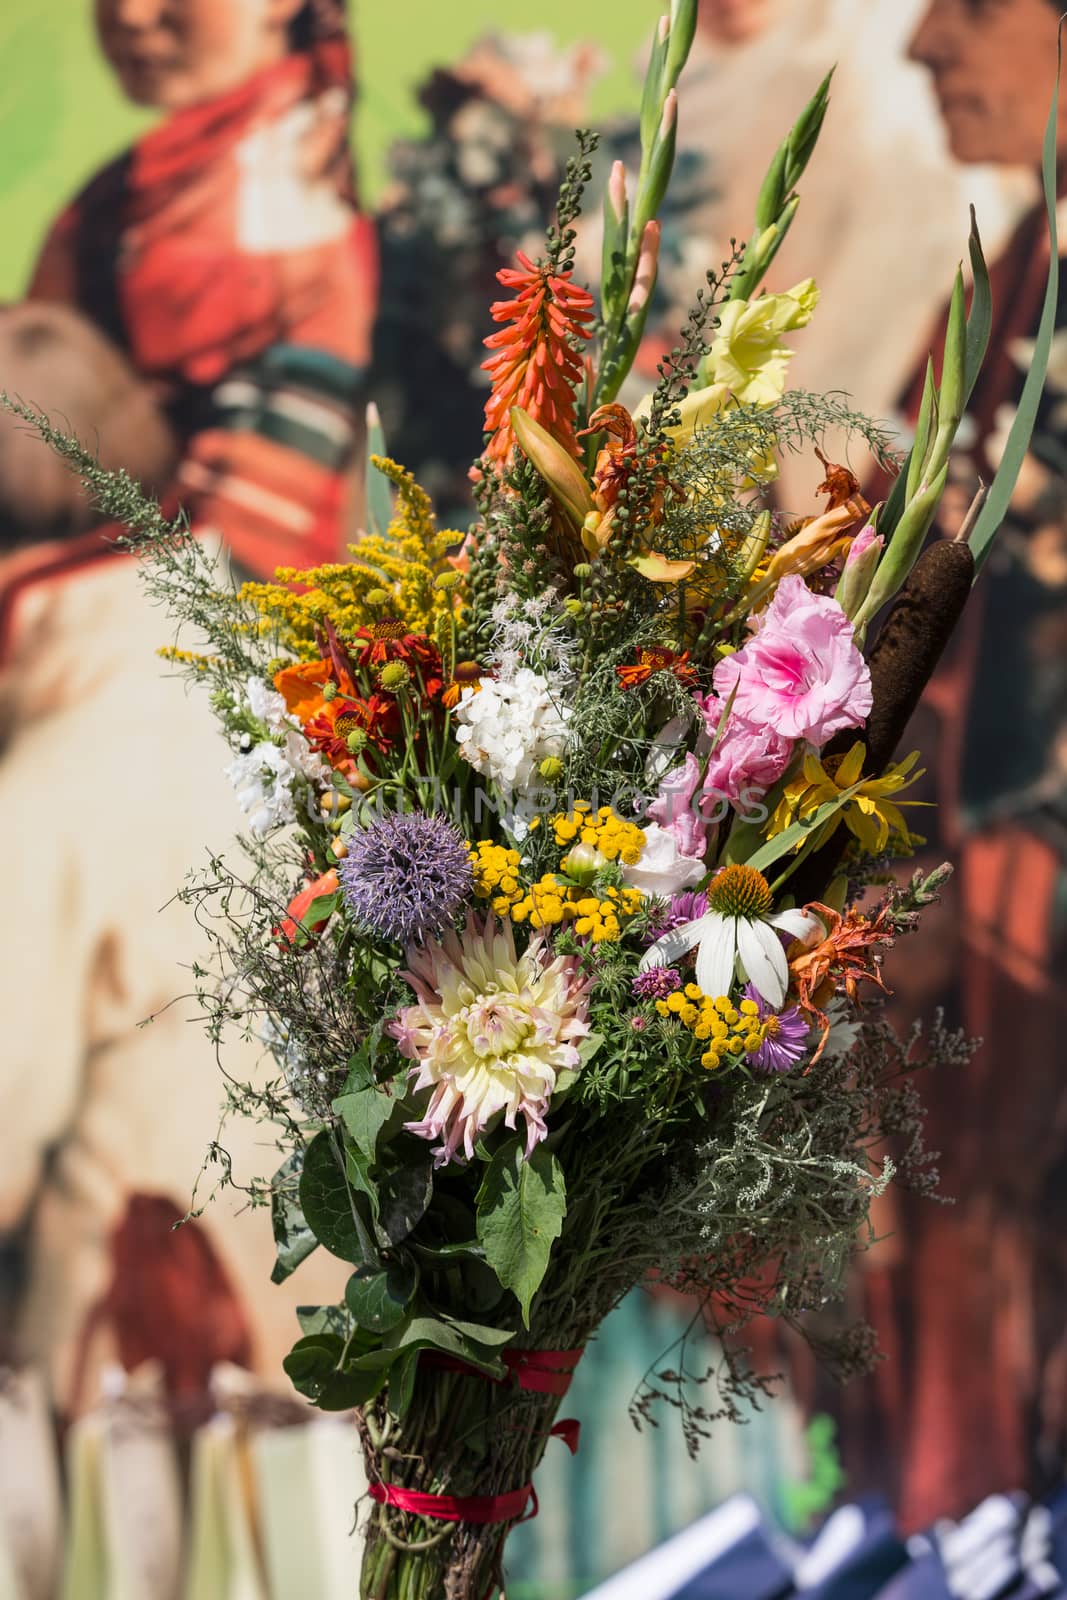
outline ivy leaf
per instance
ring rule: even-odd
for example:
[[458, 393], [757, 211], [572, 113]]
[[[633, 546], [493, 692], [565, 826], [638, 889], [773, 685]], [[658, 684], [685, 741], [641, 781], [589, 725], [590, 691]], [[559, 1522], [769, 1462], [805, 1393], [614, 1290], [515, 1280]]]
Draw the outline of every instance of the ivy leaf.
[[390, 1367], [388, 1376], [389, 1392], [389, 1410], [395, 1415], [402, 1419], [406, 1416], [413, 1398], [415, 1378], [417, 1373], [419, 1352], [415, 1350], [400, 1356]]
[[475, 1367], [491, 1376], [500, 1377], [504, 1374], [503, 1365], [496, 1353], [496, 1348], [511, 1342], [514, 1330], [463, 1322], [447, 1321], [428, 1315], [415, 1315], [383, 1334], [381, 1347], [368, 1351], [357, 1358], [355, 1365], [362, 1370], [371, 1371], [387, 1368], [403, 1356], [424, 1349], [435, 1349]]
[[336, 1334], [343, 1339], [347, 1338], [351, 1328], [351, 1320], [344, 1307], [335, 1305], [328, 1306], [297, 1306], [296, 1316], [302, 1332], [306, 1336], [325, 1333]]
[[305, 1337], [297, 1341], [283, 1362], [283, 1367], [297, 1391], [309, 1399], [322, 1410], [339, 1411], [366, 1404], [382, 1385], [383, 1373], [340, 1366], [345, 1347], [338, 1335], [325, 1333]]
[[360, 1049], [353, 1053], [347, 1063], [347, 1076], [340, 1099], [360, 1091], [375, 1086], [375, 1078], [373, 1064], [373, 1050], [365, 1043]]
[[559, 1237], [566, 1212], [566, 1197], [563, 1171], [554, 1155], [540, 1145], [527, 1160], [518, 1139], [504, 1144], [490, 1163], [478, 1195], [477, 1233], [489, 1263], [506, 1289], [512, 1289], [519, 1301], [525, 1326], [529, 1327], [529, 1306], [546, 1272], [553, 1241]]
[[344, 1093], [332, 1102], [332, 1109], [341, 1119], [348, 1134], [368, 1161], [374, 1161], [379, 1133], [392, 1114], [396, 1101], [388, 1092], [375, 1086], [368, 1086]]
[[418, 1273], [412, 1263], [398, 1260], [388, 1263], [380, 1272], [368, 1267], [359, 1268], [348, 1281], [345, 1292], [345, 1301], [355, 1321], [361, 1329], [382, 1334], [402, 1322], [417, 1287]]
[[416, 1165], [398, 1166], [385, 1174], [378, 1185], [378, 1234], [383, 1245], [396, 1245], [405, 1240], [426, 1213], [433, 1195], [432, 1164], [428, 1158]]
[[[302, 1212], [315, 1236], [331, 1253], [355, 1264], [377, 1264], [378, 1256], [368, 1230], [356, 1209], [356, 1197], [344, 1170], [340, 1164], [331, 1131], [327, 1129], [317, 1134], [305, 1152], [299, 1193]], [[348, 1155], [349, 1163], [354, 1153], [350, 1151]]]
[[271, 1213], [273, 1232], [277, 1248], [277, 1256], [270, 1280], [277, 1284], [282, 1282], [317, 1248], [319, 1241], [307, 1221], [299, 1203], [298, 1188], [303, 1159], [303, 1151], [295, 1151], [280, 1168], [272, 1180]]

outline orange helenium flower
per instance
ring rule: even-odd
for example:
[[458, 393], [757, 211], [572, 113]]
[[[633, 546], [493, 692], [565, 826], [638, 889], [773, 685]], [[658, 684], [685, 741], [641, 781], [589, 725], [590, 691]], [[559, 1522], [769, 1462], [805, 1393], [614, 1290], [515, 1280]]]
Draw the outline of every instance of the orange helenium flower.
[[689, 651], [684, 652], [680, 655], [663, 646], [652, 645], [639, 648], [637, 663], [615, 666], [621, 689], [625, 691], [645, 682], [656, 673], [669, 670], [684, 687], [692, 687], [696, 681], [696, 674], [689, 662]]
[[484, 457], [503, 464], [511, 454], [515, 442], [510, 421], [511, 408], [520, 407], [577, 459], [579, 451], [574, 431], [575, 389], [583, 374], [579, 342], [589, 338], [594, 303], [590, 292], [572, 283], [568, 275], [554, 274], [547, 264], [536, 264], [521, 251], [516, 254], [520, 267], [499, 270], [498, 281], [506, 288], [516, 290], [514, 299], [492, 303], [492, 320], [507, 325], [483, 341], [494, 354], [482, 365], [492, 378], [492, 391], [485, 408], [485, 432], [490, 435]]

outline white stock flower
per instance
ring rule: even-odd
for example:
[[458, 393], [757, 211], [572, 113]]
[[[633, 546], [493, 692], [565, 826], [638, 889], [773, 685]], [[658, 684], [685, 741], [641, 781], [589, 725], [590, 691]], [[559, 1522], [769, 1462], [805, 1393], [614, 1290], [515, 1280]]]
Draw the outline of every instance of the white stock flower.
[[484, 678], [479, 689], [465, 688], [455, 713], [456, 739], [462, 755], [477, 770], [507, 792], [527, 789], [535, 780], [537, 766], [547, 758], [561, 756], [566, 746], [569, 709], [558, 705], [545, 678], [527, 667], [520, 667], [510, 679]]
[[640, 890], [644, 895], [668, 899], [675, 894], [694, 887], [705, 875], [706, 869], [701, 859], [682, 855], [673, 832], [657, 823], [644, 823], [645, 844], [637, 864], [622, 866], [622, 877], [625, 885]]
[[246, 682], [245, 699], [252, 716], [266, 727], [272, 735], [281, 735], [300, 725], [288, 712], [284, 697], [257, 677], [251, 675]]
[[226, 769], [226, 774], [234, 786], [241, 809], [247, 817], [250, 831], [261, 840], [276, 827], [295, 821], [296, 815], [292, 789], [295, 772], [283, 749], [270, 741], [264, 741], [238, 756]]

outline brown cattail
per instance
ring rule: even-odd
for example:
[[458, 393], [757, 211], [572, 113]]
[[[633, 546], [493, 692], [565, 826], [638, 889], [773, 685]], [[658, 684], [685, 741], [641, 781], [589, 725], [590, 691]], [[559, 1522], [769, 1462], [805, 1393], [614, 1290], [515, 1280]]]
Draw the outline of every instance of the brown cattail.
[[[940, 541], [928, 547], [916, 562], [878, 636], [869, 659], [874, 703], [866, 725], [864, 774], [875, 777], [887, 768], [967, 602], [974, 576], [974, 559], [966, 542]], [[849, 841], [847, 831], [839, 828], [824, 846], [804, 861], [787, 884], [800, 905], [824, 894]], [[861, 734], [851, 730], [836, 736], [822, 753], [824, 757], [844, 753]]]
[[960, 618], [974, 579], [974, 559], [966, 542], [937, 541], [920, 556], [880, 632], [870, 656], [873, 704], [867, 725], [867, 772], [876, 776], [886, 768]]

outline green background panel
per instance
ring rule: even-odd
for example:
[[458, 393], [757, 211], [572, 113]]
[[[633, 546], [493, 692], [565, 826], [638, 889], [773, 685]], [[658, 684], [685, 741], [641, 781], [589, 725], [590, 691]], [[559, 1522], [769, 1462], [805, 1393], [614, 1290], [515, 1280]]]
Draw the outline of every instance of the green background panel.
[[[96, 47], [90, 0], [6, 0], [0, 10], [0, 62], [4, 63], [0, 91], [0, 299], [20, 295], [47, 223], [81, 184], [155, 119], [123, 102]], [[592, 117], [638, 102], [635, 61], [663, 6], [656, 0], [615, 0], [609, 11], [585, 12], [570, 0], [540, 0], [535, 10], [478, 0], [365, 0], [351, 7], [358, 46], [361, 99], [357, 117], [356, 140], [364, 196], [371, 202], [384, 184], [384, 154], [394, 137], [419, 133], [426, 123], [413, 91], [433, 66], [457, 60], [478, 37], [493, 29], [519, 33], [548, 31], [560, 45], [593, 36], [607, 59], [592, 98]]]

